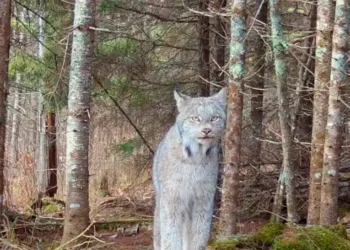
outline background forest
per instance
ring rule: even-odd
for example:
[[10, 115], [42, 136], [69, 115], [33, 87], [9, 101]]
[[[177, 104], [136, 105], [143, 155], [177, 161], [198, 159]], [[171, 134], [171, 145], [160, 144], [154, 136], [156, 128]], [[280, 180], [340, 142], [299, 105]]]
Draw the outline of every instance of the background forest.
[[[191, 96], [209, 96], [224, 86], [229, 87], [227, 131], [222, 144], [223, 153], [211, 245], [211, 249], [350, 249], [346, 230], [350, 225], [350, 166], [349, 93], [350, 0], [303, 1], [299, 0], [159, 0], [1, 0], [0, 5], [0, 159], [0, 212], [3, 216], [0, 241], [1, 249], [68, 249], [75, 248], [104, 249], [152, 249], [152, 223], [154, 196], [151, 177], [153, 155], [162, 137], [174, 122], [177, 113], [173, 96], [174, 87]], [[71, 204], [80, 206], [76, 213]], [[78, 239], [85, 238], [84, 245]]]

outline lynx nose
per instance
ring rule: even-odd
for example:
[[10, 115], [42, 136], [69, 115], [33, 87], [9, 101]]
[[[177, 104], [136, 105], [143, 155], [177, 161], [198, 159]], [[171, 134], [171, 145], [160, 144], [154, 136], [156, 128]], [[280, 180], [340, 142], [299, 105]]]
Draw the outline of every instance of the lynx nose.
[[209, 135], [210, 134], [212, 130], [209, 128], [204, 128], [202, 131], [205, 135]]

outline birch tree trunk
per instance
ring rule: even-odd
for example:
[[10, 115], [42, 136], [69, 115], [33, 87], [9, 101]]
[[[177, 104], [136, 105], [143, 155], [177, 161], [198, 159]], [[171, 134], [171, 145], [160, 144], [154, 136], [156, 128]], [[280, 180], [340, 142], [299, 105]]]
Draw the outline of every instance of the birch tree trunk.
[[[209, 24], [209, 17], [204, 15], [199, 15], [199, 39], [200, 43], [199, 48], [199, 60], [200, 80], [199, 78], [201, 93], [202, 96], [210, 96], [210, 83], [209, 85], [210, 77], [210, 69], [209, 64], [210, 56]], [[203, 12], [208, 12], [209, 0], [200, 0], [199, 5], [199, 9]]]
[[11, 16], [11, 0], [2, 0], [0, 3], [0, 217], [3, 213], [3, 207], [4, 187], [5, 183], [4, 176], [4, 160], [5, 142], [6, 120], [6, 100], [7, 96], [8, 76], [9, 55], [11, 32], [10, 28]]
[[280, 0], [269, 0], [270, 13], [272, 36], [273, 50], [275, 61], [274, 60], [277, 89], [278, 103], [278, 111], [280, 123], [282, 140], [283, 162], [283, 166], [281, 178], [281, 185], [285, 184], [287, 207], [287, 220], [292, 223], [298, 221], [295, 199], [294, 169], [294, 167], [291, 163], [292, 137], [290, 123], [290, 112], [288, 99], [287, 76], [287, 70], [286, 57], [287, 43], [284, 37], [284, 32], [280, 12]]
[[[19, 117], [18, 113], [20, 100], [20, 94], [19, 89], [15, 86], [13, 96], [14, 94], [14, 102], [13, 107], [14, 111], [13, 111], [11, 131], [10, 144], [10, 157], [11, 155], [10, 161], [12, 166], [17, 166], [18, 160], [18, 137], [19, 121]], [[21, 82], [21, 76], [18, 72], [16, 75], [16, 82], [19, 83]]]
[[66, 163], [66, 184], [67, 188], [66, 211], [62, 243], [64, 244], [80, 234], [89, 224], [89, 177], [88, 164], [90, 105], [90, 100], [91, 66], [93, 57], [94, 41], [94, 32], [89, 27], [94, 27], [96, 2], [93, 0], [77, 0], [75, 3], [73, 37], [71, 58], [69, 88], [68, 103], [67, 138]]
[[236, 232], [237, 214], [238, 207], [239, 177], [241, 138], [242, 120], [243, 98], [242, 92], [243, 88], [245, 73], [245, 60], [246, 48], [245, 44], [246, 28], [246, 0], [233, 0], [228, 3], [231, 16], [230, 22], [231, 26], [230, 53], [229, 84], [227, 106], [227, 128], [225, 137], [224, 154], [224, 170], [222, 192], [222, 199], [219, 226], [219, 238], [225, 238], [229, 237]]
[[330, 77], [331, 56], [333, 21], [333, 14], [334, 10], [332, 0], [324, 0], [318, 1], [317, 12], [317, 22], [316, 27], [317, 31], [316, 38], [316, 45], [315, 74], [313, 108], [313, 120], [312, 133], [311, 150], [310, 173], [310, 180], [309, 199], [307, 223], [310, 225], [315, 225], [319, 224], [320, 216], [320, 205], [321, 185], [323, 162], [324, 145], [327, 116], [328, 92], [327, 87]]
[[[48, 184], [48, 175], [47, 152], [47, 140], [45, 132], [45, 120], [44, 99], [43, 94], [44, 82], [41, 80], [39, 95], [38, 129], [39, 135], [39, 148], [37, 172], [37, 185], [38, 199], [41, 199], [44, 195], [46, 191]], [[37, 17], [38, 27], [38, 50], [37, 55], [39, 60], [43, 60], [44, 54], [44, 45], [43, 47], [44, 39], [44, 23], [42, 18], [39, 16]], [[43, 13], [44, 4], [43, 0], [39, 0], [39, 11], [42, 15]]]
[[[13, 105], [12, 119], [10, 142], [10, 149], [8, 152], [9, 157], [10, 155], [10, 160], [11, 166], [17, 166], [18, 164], [18, 141], [19, 123], [20, 121], [18, 111], [21, 104], [20, 103], [20, 90], [17, 86], [11, 89], [13, 89], [13, 100], [14, 98]], [[22, 46], [26, 41], [24, 34], [22, 32], [18, 31], [19, 32], [11, 32], [14, 34], [12, 34], [17, 40], [20, 46]], [[16, 16], [17, 14], [19, 20], [23, 22], [25, 22], [24, 8], [18, 7], [16, 9]], [[19, 86], [22, 82], [22, 77], [21, 73], [17, 72], [16, 73], [16, 85], [18, 85]], [[10, 93], [10, 88], [9, 91]]]
[[348, 83], [349, 78], [347, 74], [348, 62], [348, 54], [349, 50], [347, 45], [349, 37], [350, 19], [350, 0], [336, 1], [334, 30], [333, 35], [332, 57], [331, 68], [328, 106], [328, 114], [326, 128], [326, 135], [324, 151], [322, 181], [321, 192], [320, 215], [320, 224], [327, 225], [337, 224], [338, 208], [339, 171], [342, 140], [342, 133], [344, 124], [343, 117], [343, 105], [341, 101], [344, 86]]

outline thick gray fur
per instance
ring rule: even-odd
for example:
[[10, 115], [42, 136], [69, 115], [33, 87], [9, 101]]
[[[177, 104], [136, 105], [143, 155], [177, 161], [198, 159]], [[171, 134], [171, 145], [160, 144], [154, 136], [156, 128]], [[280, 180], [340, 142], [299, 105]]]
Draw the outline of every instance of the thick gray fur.
[[[218, 143], [224, 132], [226, 119], [226, 87], [218, 93], [210, 97], [202, 97], [192, 98], [174, 91], [174, 94], [179, 113], [175, 123], [162, 140], [155, 155], [153, 167], [153, 179], [156, 195], [156, 207], [154, 217], [154, 250], [205, 250], [208, 242], [211, 226], [218, 172]], [[209, 138], [205, 138], [205, 130]]]

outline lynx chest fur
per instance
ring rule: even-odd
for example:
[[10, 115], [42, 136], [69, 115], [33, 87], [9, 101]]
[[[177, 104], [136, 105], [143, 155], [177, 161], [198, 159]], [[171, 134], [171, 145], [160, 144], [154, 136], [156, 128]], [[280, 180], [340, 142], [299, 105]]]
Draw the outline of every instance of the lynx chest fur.
[[156, 206], [154, 220], [154, 249], [193, 250], [205, 249], [209, 238], [218, 172], [218, 144], [225, 128], [226, 112], [226, 89], [222, 89], [219, 93], [211, 97], [192, 98], [175, 92], [175, 97], [179, 113], [176, 122], [163, 139], [158, 148], [154, 159], [153, 172], [153, 179], [156, 195]]

